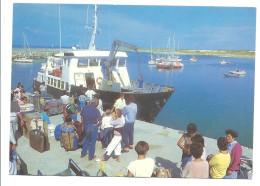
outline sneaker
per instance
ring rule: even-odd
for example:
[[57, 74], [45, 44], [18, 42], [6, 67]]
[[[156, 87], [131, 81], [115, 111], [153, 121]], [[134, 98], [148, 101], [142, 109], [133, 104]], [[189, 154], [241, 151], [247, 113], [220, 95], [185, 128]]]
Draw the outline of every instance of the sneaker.
[[97, 161], [95, 162], [99, 162], [103, 161], [99, 158], [95, 160]]

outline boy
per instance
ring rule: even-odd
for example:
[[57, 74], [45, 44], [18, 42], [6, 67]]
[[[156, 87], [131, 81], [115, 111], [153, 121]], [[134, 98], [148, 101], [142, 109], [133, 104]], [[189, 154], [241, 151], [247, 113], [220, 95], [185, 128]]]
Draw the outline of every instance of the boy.
[[155, 164], [154, 160], [150, 158], [146, 158], [147, 153], [149, 149], [149, 146], [147, 142], [143, 141], [139, 141], [135, 147], [135, 151], [136, 151], [138, 155], [138, 159], [130, 163], [127, 168], [128, 168], [128, 172], [127, 176], [130, 177], [151, 177], [154, 171]]

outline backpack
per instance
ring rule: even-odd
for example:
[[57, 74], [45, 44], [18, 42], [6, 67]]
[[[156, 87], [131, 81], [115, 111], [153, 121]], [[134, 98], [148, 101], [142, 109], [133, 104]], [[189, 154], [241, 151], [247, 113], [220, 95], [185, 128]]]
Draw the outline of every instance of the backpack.
[[66, 112], [69, 114], [74, 114], [75, 112], [74, 105], [72, 105], [68, 104], [66, 107]]
[[54, 134], [56, 140], [59, 141], [61, 136], [61, 133], [62, 125], [65, 123], [58, 125], [55, 127]]
[[63, 125], [62, 124], [61, 133], [61, 137], [63, 146], [66, 151], [70, 151], [75, 150], [78, 148], [78, 144], [77, 139], [78, 137], [76, 133], [75, 126], [73, 125], [67, 124], [67, 123]]

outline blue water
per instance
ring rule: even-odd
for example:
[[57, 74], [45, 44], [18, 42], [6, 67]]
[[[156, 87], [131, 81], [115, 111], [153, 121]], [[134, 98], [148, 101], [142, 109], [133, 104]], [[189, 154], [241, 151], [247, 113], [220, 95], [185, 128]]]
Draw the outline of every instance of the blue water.
[[[237, 130], [239, 134], [238, 140], [242, 145], [253, 148], [253, 131], [254, 85], [255, 61], [250, 59], [225, 58], [225, 61], [231, 62], [233, 65], [219, 65], [222, 58], [216, 57], [198, 56], [198, 62], [192, 63], [188, 62], [191, 56], [180, 56], [183, 58], [184, 68], [181, 70], [157, 70], [155, 66], [146, 65], [149, 58], [150, 53], [140, 53], [140, 64], [144, 81], [176, 87], [175, 91], [155, 120], [154, 123], [175, 129], [182, 130], [186, 130], [186, 126], [192, 122], [196, 124], [198, 128], [198, 132], [205, 136], [211, 137], [216, 139], [221, 136], [225, 135], [224, 131], [229, 128]], [[12, 87], [13, 89], [20, 80], [24, 86], [25, 90], [32, 91], [31, 87], [34, 78], [39, 70], [44, 59], [40, 59], [32, 64], [19, 64], [17, 63], [12, 65]], [[137, 79], [138, 75], [138, 64], [136, 61], [137, 57], [135, 53], [128, 52], [128, 61], [127, 65], [129, 74], [131, 80]], [[225, 78], [223, 74], [235, 69], [244, 70], [248, 73], [244, 77], [236, 78]]]

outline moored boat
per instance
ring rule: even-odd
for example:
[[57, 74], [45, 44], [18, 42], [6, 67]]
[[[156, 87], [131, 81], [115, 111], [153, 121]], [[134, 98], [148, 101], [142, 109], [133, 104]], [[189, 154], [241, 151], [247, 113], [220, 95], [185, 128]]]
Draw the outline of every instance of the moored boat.
[[14, 62], [19, 63], [32, 63], [33, 61], [33, 59], [29, 58], [26, 51], [28, 47], [29, 53], [30, 54], [31, 54], [29, 45], [25, 34], [23, 32], [24, 42], [23, 57], [19, 58], [16, 58], [15, 57]]
[[223, 58], [220, 62], [220, 64], [227, 64], [227, 63]]
[[[83, 85], [85, 91], [90, 84], [93, 87], [95, 92], [100, 94], [100, 97], [103, 103], [103, 110], [111, 109], [117, 98], [119, 97], [120, 93], [124, 93], [126, 98], [131, 95], [135, 97], [135, 103], [137, 104], [138, 108], [137, 118], [145, 121], [152, 122], [163, 107], [174, 91], [174, 87], [167, 86], [144, 82], [142, 87], [137, 81], [131, 81], [129, 77], [126, 65], [127, 53], [122, 51], [117, 51], [117, 48], [121, 46], [134, 50], [138, 53], [138, 49], [136, 46], [120, 41], [114, 41], [110, 51], [96, 50], [95, 47], [95, 39], [91, 39], [88, 50], [75, 50], [58, 54], [54, 57], [49, 57], [34, 80], [34, 87], [38, 89], [42, 82], [45, 82], [47, 86], [47, 93], [54, 96], [54, 98], [60, 98], [63, 94], [64, 89], [72, 96], [74, 96], [76, 91], [80, 85]], [[95, 38], [97, 26], [96, 18], [97, 8], [95, 5], [95, 23], [93, 30], [92, 38]], [[139, 67], [139, 74], [141, 78], [141, 70]]]
[[247, 73], [244, 71], [237, 70], [235, 71], [229, 71], [230, 74], [239, 75], [245, 75]]
[[190, 58], [190, 62], [196, 62], [198, 59], [194, 56]]

